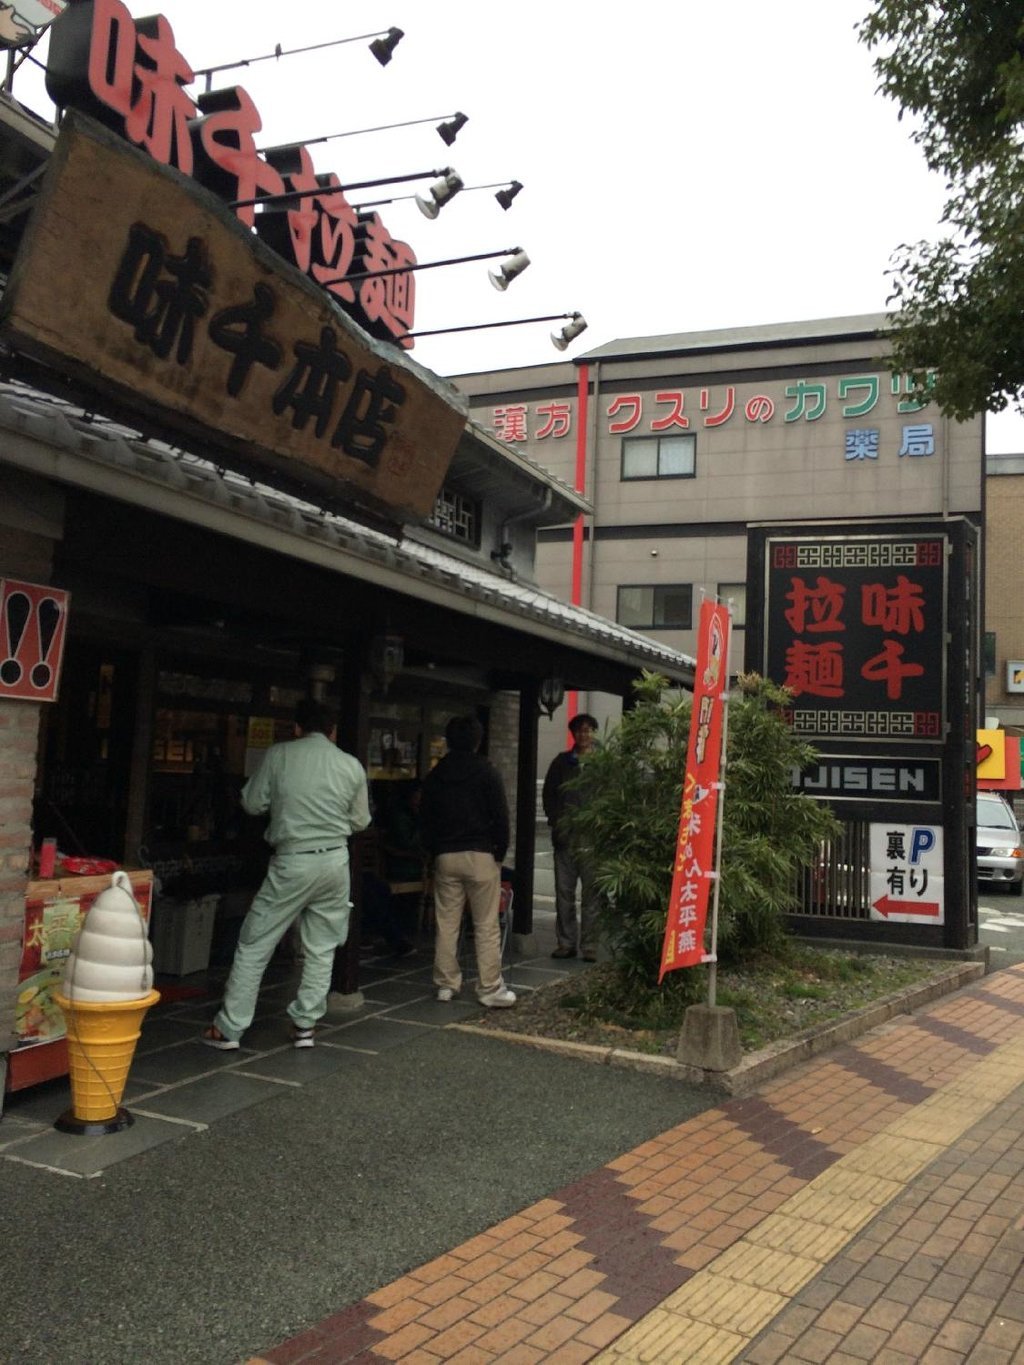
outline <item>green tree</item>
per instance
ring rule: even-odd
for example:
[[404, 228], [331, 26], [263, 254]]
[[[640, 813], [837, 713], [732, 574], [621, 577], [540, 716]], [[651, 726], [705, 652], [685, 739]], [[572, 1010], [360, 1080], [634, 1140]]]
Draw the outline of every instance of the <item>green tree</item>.
[[883, 92], [916, 120], [915, 137], [930, 168], [946, 177], [947, 194], [939, 240], [902, 245], [896, 252], [891, 301], [898, 311], [891, 340], [893, 368], [912, 375], [919, 395], [925, 395], [927, 371], [936, 371], [930, 395], [944, 414], [962, 420], [984, 411], [1001, 411], [1011, 404], [1024, 413], [1024, 158], [1024, 11], [1020, 0], [878, 0], [858, 29], [859, 38], [876, 54], [874, 65]]
[[[585, 801], [571, 816], [573, 837], [593, 863], [606, 904], [602, 913], [606, 938], [612, 948], [619, 1001], [650, 1018], [654, 993], [665, 1015], [701, 994], [704, 973], [691, 970], [672, 972], [658, 991], [656, 985], [669, 903], [690, 726], [691, 697], [668, 692], [665, 678], [647, 673], [635, 684], [636, 702], [602, 746], [588, 758], [576, 779], [585, 789]], [[791, 695], [758, 675], [745, 675], [730, 702], [719, 912], [719, 952], [726, 957], [778, 950], [785, 938], [784, 914], [794, 906], [798, 871], [816, 858], [821, 842], [835, 834], [837, 825], [828, 808], [792, 789], [791, 770], [808, 766], [815, 752], [795, 736], [780, 714]]]

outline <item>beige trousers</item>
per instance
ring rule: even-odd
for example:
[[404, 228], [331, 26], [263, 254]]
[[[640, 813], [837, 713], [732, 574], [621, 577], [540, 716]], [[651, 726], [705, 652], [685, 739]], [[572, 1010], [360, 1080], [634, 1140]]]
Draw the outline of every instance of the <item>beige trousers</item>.
[[499, 917], [501, 867], [490, 854], [476, 851], [441, 853], [435, 860], [433, 874], [435, 925], [435, 949], [433, 979], [436, 986], [459, 991], [462, 984], [462, 975], [458, 957], [458, 940], [464, 906], [468, 903], [474, 926], [474, 944], [478, 976], [476, 988], [478, 997], [502, 988]]

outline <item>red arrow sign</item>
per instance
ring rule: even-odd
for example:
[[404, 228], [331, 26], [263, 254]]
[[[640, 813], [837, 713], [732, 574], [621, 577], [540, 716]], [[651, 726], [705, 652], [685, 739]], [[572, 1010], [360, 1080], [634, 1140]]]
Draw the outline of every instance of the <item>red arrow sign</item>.
[[904, 915], [928, 917], [939, 917], [940, 905], [936, 902], [912, 902], [895, 900], [884, 894], [878, 901], [874, 902], [872, 907], [880, 913], [883, 917], [887, 918], [893, 915]]

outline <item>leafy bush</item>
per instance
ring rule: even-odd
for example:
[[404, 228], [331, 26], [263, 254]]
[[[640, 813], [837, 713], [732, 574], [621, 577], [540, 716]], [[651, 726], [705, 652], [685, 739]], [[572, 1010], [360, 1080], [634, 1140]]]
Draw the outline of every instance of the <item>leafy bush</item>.
[[[583, 786], [584, 803], [569, 816], [571, 838], [593, 865], [604, 900], [602, 919], [606, 939], [613, 951], [617, 1008], [643, 1016], [673, 1012], [702, 996], [705, 972], [691, 969], [669, 973], [660, 989], [656, 987], [670, 894], [690, 725], [691, 697], [669, 692], [665, 678], [646, 673], [635, 685], [636, 702], [573, 780]], [[726, 786], [724, 790], [718, 948], [722, 959], [778, 950], [785, 941], [784, 914], [795, 906], [797, 871], [815, 861], [821, 842], [835, 834], [838, 827], [828, 808], [792, 789], [791, 769], [807, 767], [815, 758], [814, 750], [794, 736], [780, 713], [790, 694], [764, 678], [745, 674], [729, 702]], [[645, 999], [654, 990], [659, 1002]]]

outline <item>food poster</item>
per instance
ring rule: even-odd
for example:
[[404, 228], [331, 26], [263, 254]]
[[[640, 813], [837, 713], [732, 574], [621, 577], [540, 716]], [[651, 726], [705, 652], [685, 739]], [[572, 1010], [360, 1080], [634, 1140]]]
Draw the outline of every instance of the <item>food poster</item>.
[[[54, 996], [62, 984], [65, 964], [84, 916], [98, 895], [110, 886], [110, 878], [89, 879], [89, 890], [76, 895], [74, 885], [65, 880], [54, 884], [60, 889], [53, 895], [34, 895], [31, 886], [27, 897], [22, 955], [15, 1011], [16, 1047], [21, 1048], [52, 1042], [65, 1036], [65, 1018]], [[152, 887], [151, 874], [131, 875], [133, 894], [148, 921]]]

